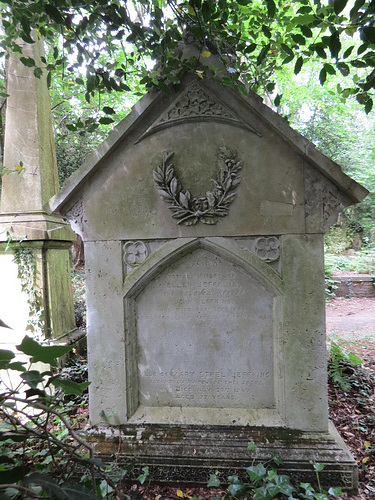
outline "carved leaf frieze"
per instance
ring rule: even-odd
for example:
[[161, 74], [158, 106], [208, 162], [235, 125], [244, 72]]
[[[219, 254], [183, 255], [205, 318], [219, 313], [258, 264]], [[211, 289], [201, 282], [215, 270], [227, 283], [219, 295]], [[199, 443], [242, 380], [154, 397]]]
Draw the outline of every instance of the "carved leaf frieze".
[[206, 192], [206, 195], [198, 198], [192, 196], [188, 190], [184, 190], [176, 174], [173, 166], [170, 162], [174, 154], [173, 152], [166, 153], [160, 166], [155, 169], [153, 173], [154, 181], [159, 191], [161, 198], [168, 204], [168, 208], [173, 212], [172, 218], [178, 219], [177, 224], [184, 224], [190, 226], [201, 222], [205, 224], [216, 224], [220, 218], [225, 216], [229, 213], [229, 208], [234, 199], [236, 194], [235, 190], [240, 183], [239, 171], [242, 169], [242, 161], [237, 161], [237, 153], [233, 148], [221, 147], [218, 152], [218, 163], [219, 169], [216, 180], [212, 180], [213, 186], [212, 191]]
[[215, 99], [202, 89], [198, 84], [194, 83], [188, 89], [174, 104], [174, 105], [161, 116], [155, 126], [167, 122], [185, 118], [206, 116], [227, 118], [232, 120], [239, 121], [237, 117], [227, 109], [220, 103], [216, 102]]
[[343, 205], [339, 199], [328, 189], [324, 188], [322, 192], [323, 212], [324, 226], [330, 225], [333, 223], [331, 219], [333, 218], [337, 218], [339, 212], [343, 209]]
[[197, 119], [202, 121], [207, 120], [212, 120], [227, 123], [250, 131], [261, 137], [262, 135], [253, 127], [246, 123], [227, 107], [197, 83], [193, 81], [187, 88], [176, 100], [151, 126], [138, 140], [138, 142], [161, 129], [165, 128], [176, 122], [189, 122]]
[[74, 204], [65, 214], [65, 217], [72, 223], [77, 224], [81, 224], [83, 219], [83, 204], [82, 200], [80, 200]]

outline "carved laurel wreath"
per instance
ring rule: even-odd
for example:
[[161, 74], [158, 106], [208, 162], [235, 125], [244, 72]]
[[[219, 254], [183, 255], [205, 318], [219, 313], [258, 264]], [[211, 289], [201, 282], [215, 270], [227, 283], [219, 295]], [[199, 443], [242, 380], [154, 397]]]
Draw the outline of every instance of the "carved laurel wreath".
[[199, 221], [205, 224], [216, 224], [220, 217], [224, 217], [228, 214], [229, 208], [236, 194], [235, 190], [241, 180], [238, 174], [242, 167], [242, 161], [236, 161], [237, 152], [232, 148], [220, 147], [218, 153], [218, 161], [219, 171], [216, 180], [212, 179], [213, 187], [212, 191], [206, 192], [206, 195], [198, 198], [193, 197], [189, 191], [183, 189], [181, 184], [170, 161], [175, 152], [170, 152], [165, 154], [161, 165], [156, 168], [153, 173], [153, 177], [161, 197], [169, 206], [168, 207], [173, 213], [172, 217], [178, 220], [177, 224], [194, 225]]

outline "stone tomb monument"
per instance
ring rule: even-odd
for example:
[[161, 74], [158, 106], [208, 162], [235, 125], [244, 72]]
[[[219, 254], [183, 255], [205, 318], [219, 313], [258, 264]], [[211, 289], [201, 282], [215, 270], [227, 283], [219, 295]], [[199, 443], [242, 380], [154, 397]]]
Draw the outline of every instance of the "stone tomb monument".
[[[84, 240], [86, 261], [88, 337], [91, 423], [96, 432], [98, 454], [108, 458], [117, 451], [123, 464], [135, 457], [140, 466], [149, 465], [153, 480], [204, 483], [217, 468], [225, 477], [257, 460], [267, 460], [275, 449], [284, 461], [282, 468], [301, 480], [314, 482], [315, 476], [310, 460], [326, 464], [320, 481], [349, 489], [356, 488], [356, 464], [328, 420], [323, 255], [323, 235], [343, 207], [361, 201], [368, 192], [341, 171], [339, 166], [323, 155], [253, 94], [246, 98], [233, 88], [225, 88], [213, 80], [201, 80], [189, 75], [168, 95], [151, 90], [133, 109], [49, 203], [50, 212], [66, 217]], [[248, 440], [255, 440], [257, 452], [248, 451]]]

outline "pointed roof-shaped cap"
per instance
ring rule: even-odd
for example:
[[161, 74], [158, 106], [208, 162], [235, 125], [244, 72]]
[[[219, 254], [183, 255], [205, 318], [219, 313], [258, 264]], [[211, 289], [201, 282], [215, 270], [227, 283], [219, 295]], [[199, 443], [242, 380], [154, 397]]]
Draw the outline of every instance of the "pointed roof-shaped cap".
[[[334, 223], [333, 214], [343, 207], [360, 202], [369, 192], [342, 171], [340, 166], [318, 151], [312, 143], [290, 127], [285, 119], [266, 106], [258, 96], [251, 92], [246, 98], [234, 87], [225, 87], [213, 79], [202, 80], [195, 75], [188, 74], [167, 94], [153, 89], [134, 105], [129, 115], [112, 130], [107, 138], [88, 157], [86, 161], [66, 182], [60, 192], [49, 200], [48, 207], [49, 212], [72, 218], [72, 210], [78, 199], [87, 199], [87, 205], [94, 205], [93, 192], [105, 190], [95, 201], [110, 218], [124, 209], [124, 217], [129, 215], [124, 206], [115, 211], [108, 204], [110, 199], [122, 206], [122, 198], [136, 196], [152, 199], [147, 210], [148, 216], [145, 220], [137, 219], [139, 224], [150, 222], [151, 226], [157, 226], [152, 214], [159, 210], [159, 203], [152, 179], [152, 165], [156, 165], [152, 156], [163, 151], [174, 151], [176, 160], [185, 165], [192, 160], [198, 170], [191, 178], [193, 189], [202, 190], [213, 177], [214, 172], [209, 172], [206, 180], [202, 173], [206, 165], [215, 161], [218, 148], [231, 145], [244, 165], [241, 175], [244, 180], [249, 175], [248, 183], [240, 189], [246, 190], [239, 204], [239, 211], [258, 211], [264, 224], [253, 231], [263, 233], [268, 226], [275, 233], [277, 224], [268, 225], [267, 217], [275, 212], [289, 214], [300, 223], [293, 230], [302, 231], [307, 215], [302, 216], [301, 206], [315, 206], [315, 195], [325, 207], [332, 205], [332, 197], [336, 199], [324, 225]], [[112, 196], [108, 191], [112, 185], [115, 192], [122, 182], [124, 187], [123, 191]], [[246, 234], [245, 224], [232, 229], [239, 234]], [[245, 200], [255, 199], [254, 204], [246, 208]], [[95, 212], [87, 207], [86, 216]], [[150, 228], [150, 238], [157, 235]], [[256, 182], [260, 183], [261, 188], [253, 187]], [[313, 224], [311, 231], [319, 230]], [[137, 233], [131, 232], [127, 237]]]

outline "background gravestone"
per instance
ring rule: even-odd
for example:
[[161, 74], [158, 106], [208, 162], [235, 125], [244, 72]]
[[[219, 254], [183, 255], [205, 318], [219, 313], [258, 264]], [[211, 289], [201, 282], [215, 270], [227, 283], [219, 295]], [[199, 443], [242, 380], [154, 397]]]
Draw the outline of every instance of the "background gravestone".
[[[189, 74], [169, 95], [150, 91], [50, 202], [50, 211], [65, 216], [84, 240], [86, 257], [88, 342], [90, 385], [90, 419], [99, 441], [95, 450], [105, 458], [118, 451], [124, 463], [135, 456], [141, 465], [150, 465], [151, 477], [160, 481], [203, 482], [217, 469], [226, 475], [249, 465], [252, 460], [268, 460], [273, 449], [279, 453], [284, 461], [282, 468], [304, 482], [316, 480], [310, 460], [325, 463], [321, 481], [349, 489], [356, 488], [356, 464], [328, 420], [324, 301], [323, 234], [343, 207], [363, 199], [367, 191], [341, 172], [340, 167], [317, 151], [311, 143], [291, 129], [283, 119], [261, 103], [257, 96], [242, 97], [236, 89], [225, 88], [213, 80], [200, 80]], [[250, 439], [258, 444], [256, 458], [246, 447]]]
[[[76, 329], [70, 273], [70, 248], [75, 237], [68, 224], [60, 217], [52, 216], [46, 212], [44, 206], [58, 190], [58, 177], [54, 146], [50, 102], [45, 73], [39, 79], [34, 76], [34, 69], [26, 66], [21, 61], [21, 57], [30, 57], [43, 67], [40, 58], [44, 55], [42, 41], [34, 34], [36, 42], [32, 45], [19, 40], [22, 54], [10, 54], [7, 71], [7, 90], [6, 123], [4, 149], [4, 169], [0, 205], [0, 318], [12, 329], [0, 328], [0, 344], [13, 350], [26, 334], [30, 319], [37, 323], [41, 313], [41, 320], [32, 333], [37, 336], [46, 337], [66, 341]], [[36, 275], [23, 265], [19, 266], [14, 260], [14, 249], [27, 253]], [[30, 272], [26, 288], [36, 290], [39, 301], [37, 307], [22, 288], [18, 274], [26, 276]]]

